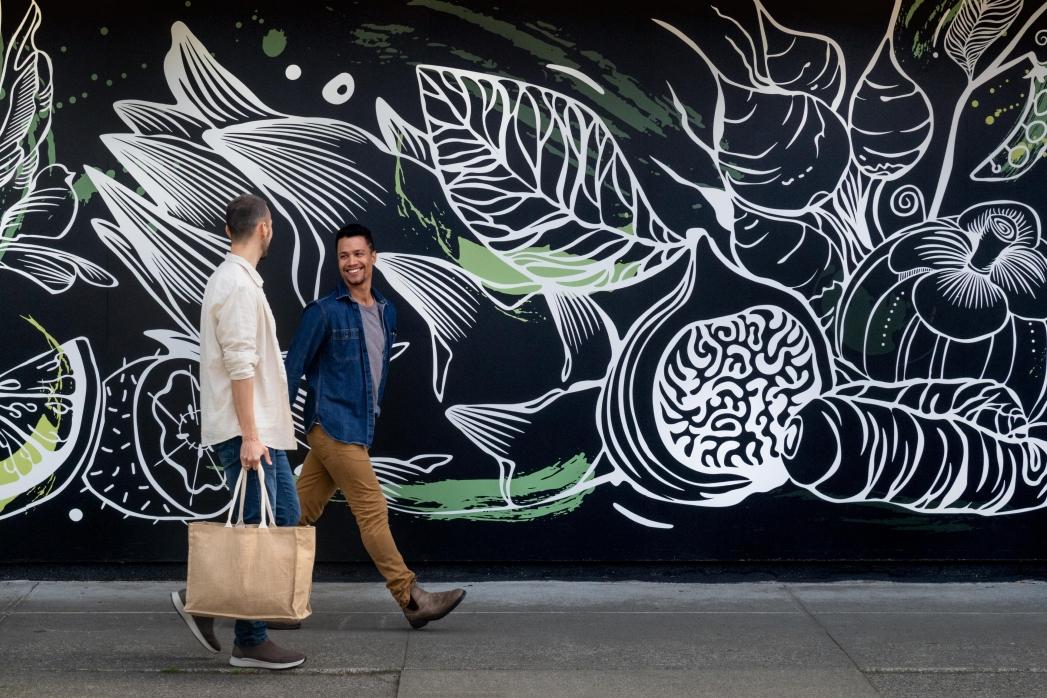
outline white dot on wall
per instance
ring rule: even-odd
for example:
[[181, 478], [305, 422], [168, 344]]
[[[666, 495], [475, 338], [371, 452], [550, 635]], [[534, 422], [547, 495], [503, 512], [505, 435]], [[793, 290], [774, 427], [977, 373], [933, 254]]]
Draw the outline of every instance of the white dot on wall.
[[79, 508], [74, 508], [69, 511], [69, 516], [70, 520], [74, 522], [80, 522], [83, 518], [83, 513]]
[[354, 92], [355, 82], [352, 76], [348, 73], [341, 73], [330, 80], [324, 87], [322, 91], [322, 95], [326, 101], [337, 106], [343, 104], [349, 100]]
[[291, 64], [286, 67], [285, 71], [285, 75], [287, 79], [292, 80], [296, 80], [300, 78], [302, 74], [302, 70], [300, 66], [296, 64]]

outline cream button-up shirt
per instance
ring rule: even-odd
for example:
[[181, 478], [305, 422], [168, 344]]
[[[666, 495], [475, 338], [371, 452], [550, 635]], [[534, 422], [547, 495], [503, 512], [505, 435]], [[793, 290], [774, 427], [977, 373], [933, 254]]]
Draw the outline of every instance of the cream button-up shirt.
[[270, 448], [292, 450], [297, 448], [287, 391], [287, 381], [276, 332], [275, 321], [263, 290], [263, 280], [252, 265], [242, 257], [229, 253], [208, 281], [204, 292], [201, 319], [200, 383], [201, 387], [201, 444], [208, 446], [242, 435], [233, 400], [231, 381], [254, 377], [253, 398], [256, 425], [261, 442]]

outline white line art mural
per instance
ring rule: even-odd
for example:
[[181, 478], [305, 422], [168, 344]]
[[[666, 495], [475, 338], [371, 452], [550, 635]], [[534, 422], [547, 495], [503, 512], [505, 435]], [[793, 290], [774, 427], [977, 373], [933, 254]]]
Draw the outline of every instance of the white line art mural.
[[0, 519], [12, 516], [56, 497], [94, 454], [102, 403], [99, 378], [88, 343], [82, 338], [60, 344], [37, 324], [33, 322], [50, 349], [0, 374], [0, 452], [4, 456], [0, 463]]
[[[0, 271], [0, 283], [25, 283], [68, 298], [84, 287], [135, 286], [153, 305], [133, 331], [150, 348], [98, 363], [87, 337], [60, 343], [45, 332], [47, 351], [0, 374], [0, 520], [52, 499], [78, 477], [82, 495], [128, 518], [159, 522], [213, 517], [226, 505], [222, 471], [199, 441], [197, 325], [204, 283], [227, 251], [221, 228], [225, 201], [247, 190], [269, 199], [288, 254], [268, 260], [267, 293], [296, 311], [324, 291], [332, 232], [348, 221], [380, 221], [378, 284], [395, 299], [407, 330], [392, 351], [396, 366], [425, 367], [426, 379], [391, 409], [435, 415], [425, 429], [403, 428], [393, 452], [375, 454], [375, 469], [394, 510], [429, 520], [531, 522], [581, 511], [598, 491], [615, 521], [653, 531], [679, 530], [665, 511], [735, 508], [786, 491], [834, 505], [870, 504], [920, 516], [1017, 514], [1047, 507], [1047, 250], [1040, 205], [1017, 186], [1042, 177], [1047, 135], [1047, 6], [1020, 0], [887, 5], [863, 55], [845, 41], [781, 21], [761, 0], [708, 10], [708, 21], [670, 15], [644, 18], [656, 53], [686, 64], [655, 85], [622, 79], [608, 60], [530, 50], [528, 67], [506, 66], [478, 53], [458, 62], [404, 57], [400, 82], [377, 81], [349, 62], [318, 75], [285, 61], [273, 74], [295, 86], [295, 115], [268, 105], [288, 104], [231, 44], [217, 58], [183, 21], [174, 21], [163, 65], [169, 104], [126, 95], [112, 104], [124, 132], [92, 134], [121, 172], [85, 161], [82, 178], [95, 194], [88, 222], [71, 170], [47, 158], [52, 98], [49, 58], [33, 42], [42, 17], [35, 3], [4, 49], [3, 86], [8, 112], [0, 137]], [[641, 91], [665, 114], [664, 143], [645, 143], [654, 108], [631, 129], [606, 106]], [[110, 269], [63, 248], [73, 235], [86, 236], [109, 254]], [[667, 209], [662, 187], [678, 193], [682, 213]], [[967, 138], [994, 123], [993, 139]]]
[[[36, 34], [43, 20], [39, 7], [33, 1], [18, 25], [3, 44], [3, 67], [0, 76], [0, 100], [4, 112], [0, 135], [0, 272], [13, 272], [54, 296], [69, 291], [78, 280], [99, 287], [112, 287], [117, 281], [98, 264], [63, 249], [77, 213], [77, 200], [72, 188], [73, 173], [56, 161], [51, 131], [53, 96], [51, 62], [47, 54], [36, 47]], [[82, 337], [60, 343], [33, 315], [37, 308], [20, 308], [23, 319], [33, 327], [42, 352], [18, 364], [0, 368], [0, 519], [12, 517], [58, 497], [94, 454], [103, 405], [98, 371], [89, 339]]]

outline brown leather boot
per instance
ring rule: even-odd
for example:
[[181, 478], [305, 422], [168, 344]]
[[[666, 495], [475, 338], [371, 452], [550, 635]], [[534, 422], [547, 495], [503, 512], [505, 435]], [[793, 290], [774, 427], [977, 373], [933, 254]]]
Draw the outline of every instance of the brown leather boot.
[[463, 599], [466, 593], [464, 589], [455, 589], [448, 591], [431, 593], [426, 591], [415, 582], [410, 591], [410, 603], [402, 610], [413, 629], [420, 629], [429, 622], [441, 619], [456, 608]]

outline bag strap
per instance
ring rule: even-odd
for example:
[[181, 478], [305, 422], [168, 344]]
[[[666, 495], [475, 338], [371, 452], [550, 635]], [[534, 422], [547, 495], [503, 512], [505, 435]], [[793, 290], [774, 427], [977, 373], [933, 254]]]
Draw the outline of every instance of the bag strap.
[[[275, 517], [268, 495], [263, 469], [260, 462], [257, 471], [259, 479], [260, 497], [261, 502], [260, 511], [260, 519], [259, 528], [268, 528], [270, 524], [275, 526]], [[266, 518], [266, 514], [268, 514], [268, 524]]]
[[230, 504], [225, 527], [234, 527], [233, 514], [239, 504], [239, 516], [236, 525], [241, 527], [243, 524], [244, 501], [246, 497], [246, 490], [245, 469], [240, 468], [237, 480], [233, 488], [233, 496]]
[[[245, 525], [244, 514], [248, 485], [246, 477], [246, 469], [241, 468], [235, 485], [233, 489], [233, 500], [230, 506], [225, 527], [241, 527]], [[260, 517], [259, 528], [268, 528], [270, 524], [275, 525], [275, 516], [268, 495], [263, 468], [260, 463], [256, 471], [259, 479], [260, 501]], [[233, 523], [233, 509], [238, 511], [236, 523]]]

